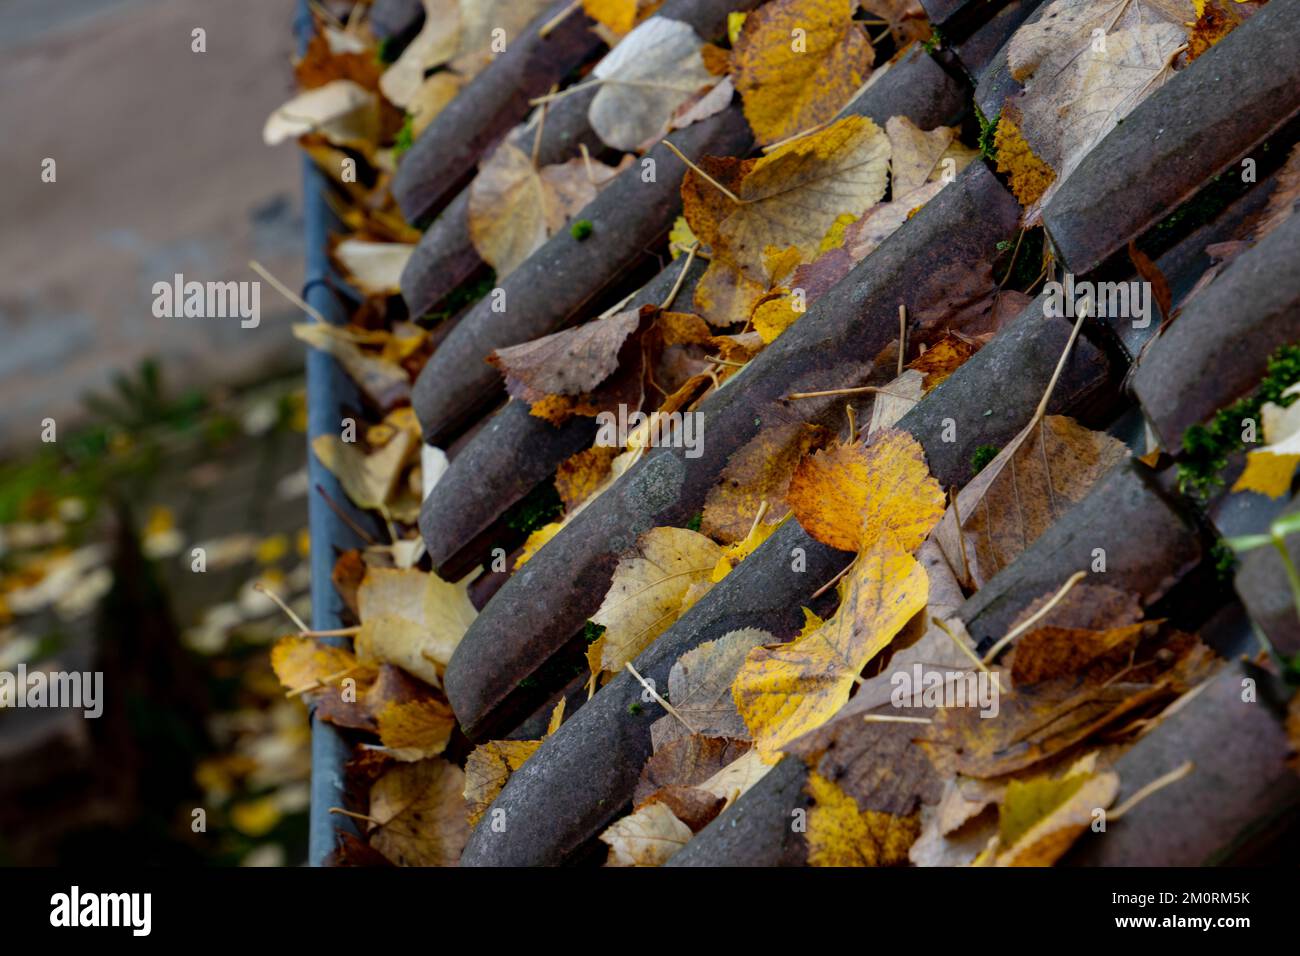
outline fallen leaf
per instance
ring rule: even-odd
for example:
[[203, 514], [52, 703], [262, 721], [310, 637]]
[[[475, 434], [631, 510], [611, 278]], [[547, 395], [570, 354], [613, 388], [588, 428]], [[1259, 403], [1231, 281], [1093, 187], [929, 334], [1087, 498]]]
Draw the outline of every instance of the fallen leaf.
[[529, 534], [514, 564], [514, 569], [517, 570], [529, 560], [564, 527], [564, 521], [554, 521], [536, 529]]
[[1112, 772], [1091, 773], [1077, 772], [1058, 778], [1043, 776], [1024, 781], [1010, 780], [1000, 808], [999, 851], [995, 861], [997, 866], [1049, 866], [1055, 863], [1095, 820], [1095, 811], [1108, 809], [1119, 790], [1119, 776]]
[[1102, 432], [1095, 432], [1064, 416], [1046, 416], [1025, 427], [958, 495], [957, 510], [961, 517], [961, 531], [950, 507], [936, 534], [947, 559], [971, 591], [983, 586], [992, 576], [1015, 559], [1074, 504], [1081, 500], [1099, 479], [1128, 454], [1122, 442]]
[[927, 394], [959, 368], [980, 348], [980, 343], [952, 332], [948, 332], [922, 354], [908, 364], [908, 368], [923, 373], [924, 377], [922, 384], [923, 390]]
[[717, 484], [709, 491], [704, 504], [701, 530], [709, 536], [725, 543], [733, 543], [744, 539], [752, 526], [754, 518], [763, 502], [770, 505], [764, 520], [770, 523], [780, 520], [789, 510], [785, 502], [788, 487], [795, 468], [811, 449], [821, 447], [829, 438], [829, 432], [822, 427], [799, 422], [781, 422], [765, 427], [732, 455], [721, 473]]
[[367, 397], [381, 409], [387, 410], [402, 402], [410, 399], [410, 377], [401, 366], [383, 360], [362, 350], [355, 338], [347, 329], [325, 323], [294, 323], [292, 329], [294, 336], [312, 346], [333, 356]]
[[[784, 249], [793, 244], [804, 260], [814, 257], [824, 236], [841, 214], [860, 215], [885, 195], [890, 144], [882, 130], [866, 117], [848, 116], [826, 128], [787, 143], [759, 159], [742, 163], [733, 177], [738, 203], [725, 196], [684, 206], [688, 221], [698, 237], [715, 236], [714, 253], [726, 256], [750, 279], [765, 286], [767, 277], [762, 254], [770, 246]], [[683, 200], [717, 188], [698, 182], [698, 173], [689, 171], [683, 185]]]
[[264, 124], [263, 141], [270, 146], [310, 133], [318, 133], [334, 145], [368, 152], [373, 150], [378, 140], [380, 127], [379, 97], [351, 80], [339, 79], [299, 94], [273, 112]]
[[772, 0], [747, 15], [732, 50], [733, 77], [743, 102], [744, 114], [760, 144], [775, 142], [833, 119], [863, 83], [874, 60], [874, 52], [863, 28], [852, 20], [852, 0]]
[[677, 818], [664, 803], [654, 802], [617, 821], [600, 835], [600, 840], [611, 847], [606, 866], [659, 866], [665, 863], [690, 840], [693, 834], [689, 827]]
[[477, 613], [469, 599], [465, 582], [454, 584], [444, 581], [435, 574], [414, 570], [370, 568], [358, 591], [358, 606], [361, 620], [360, 631], [355, 637], [356, 655], [361, 662], [386, 662], [394, 664], [432, 685], [440, 686], [440, 674]]
[[346, 238], [334, 248], [334, 255], [344, 270], [344, 276], [348, 283], [367, 295], [391, 295], [401, 292], [400, 282], [402, 273], [415, 248], [415, 244], [374, 242]]
[[708, 583], [722, 551], [719, 546], [702, 534], [681, 528], [662, 527], [651, 529], [640, 536], [633, 552], [621, 558], [614, 572], [610, 587], [600, 607], [590, 620], [607, 628], [600, 639], [602, 670], [620, 672], [625, 662], [633, 660], [676, 620], [682, 611], [683, 598], [693, 583]]
[[909, 369], [886, 385], [873, 397], [871, 418], [866, 430], [866, 436], [868, 440], [882, 430], [891, 428], [924, 397], [924, 376], [918, 371]]
[[813, 866], [832, 867], [893, 866], [907, 863], [909, 849], [920, 833], [920, 815], [903, 816], [872, 810], [864, 811], [832, 781], [810, 771], [805, 789], [814, 801], [807, 820], [808, 863]]
[[905, 553], [918, 548], [943, 513], [943, 492], [928, 472], [922, 447], [909, 433], [885, 428], [868, 443], [845, 444], [818, 451], [800, 461], [791, 479], [786, 499], [801, 526], [816, 539], [839, 549], [853, 552], [876, 541], [890, 539]]
[[639, 806], [657, 791], [667, 787], [698, 787], [750, 750], [747, 742], [699, 734], [688, 734], [671, 741], [656, 750], [643, 767], [633, 798], [634, 803]]
[[786, 644], [751, 649], [733, 684], [735, 703], [765, 761], [772, 762], [788, 742], [821, 725], [845, 703], [860, 672], [926, 604], [927, 578], [919, 563], [892, 541], [878, 538], [859, 558], [841, 585], [843, 598], [835, 614], [817, 631]]
[[1012, 681], [1017, 685], [1033, 683], [1077, 673], [1100, 658], [1117, 655], [1125, 661], [1147, 625], [1139, 623], [1101, 630], [1054, 626], [1038, 627], [1017, 638], [1011, 664]]
[[422, 0], [425, 16], [421, 30], [406, 46], [398, 57], [383, 74], [379, 81], [380, 89], [389, 101], [399, 107], [407, 107], [422, 85], [426, 71], [451, 61], [460, 46], [460, 9], [457, 0]]
[[447, 746], [456, 723], [454, 715], [447, 704], [430, 697], [406, 701], [390, 700], [376, 715], [378, 731], [381, 742], [394, 759], [408, 762], [426, 759], [441, 754]]
[[[311, 443], [312, 450], [323, 465], [338, 478], [350, 500], [360, 507], [388, 513], [388, 503], [400, 473], [411, 451], [411, 438], [402, 432], [378, 450], [368, 453], [352, 442], [345, 442], [339, 436], [331, 434], [319, 435]], [[392, 514], [399, 520], [413, 520], [418, 514], [418, 505], [415, 514]]]
[[713, 86], [716, 80], [706, 68], [700, 54], [703, 42], [688, 23], [654, 15], [633, 29], [593, 68], [593, 75], [601, 85], [588, 107], [588, 119], [592, 129], [606, 145], [618, 150], [631, 151], [659, 138], [667, 128], [676, 111], [701, 89]]
[[672, 713], [661, 717], [651, 727], [651, 738], [655, 751], [659, 752], [670, 741], [695, 733], [713, 738], [748, 739], [750, 734], [737, 710], [731, 688], [737, 673], [750, 650], [757, 646], [776, 641], [772, 634], [757, 628], [744, 628], [729, 632], [716, 640], [705, 642], [680, 657], [672, 666], [668, 680], [668, 700], [690, 726], [689, 731]]
[[1039, 19], [1018, 29], [1007, 46], [1007, 61], [1011, 74], [1025, 88], [1011, 100], [1018, 113], [1018, 128], [1034, 154], [1055, 171], [1055, 178], [1036, 201], [1039, 209], [1101, 139], [1136, 106], [1173, 76], [1173, 58], [1187, 40], [1183, 23], [1191, 12], [1187, 3], [1176, 0], [1054, 0]]
[[371, 828], [370, 845], [394, 863], [404, 866], [456, 866], [469, 834], [461, 796], [465, 776], [457, 766], [439, 758], [412, 763], [398, 763], [383, 774], [371, 787], [369, 816], [378, 823]]
[[503, 789], [511, 774], [519, 769], [536, 751], [542, 744], [542, 740], [492, 740], [474, 748], [466, 760], [464, 797], [468, 805], [468, 821], [471, 826], [477, 825], [483, 814]]
[[513, 395], [532, 402], [549, 395], [578, 395], [591, 392], [619, 368], [618, 356], [626, 340], [641, 327], [644, 311], [628, 310], [525, 343], [496, 350], [489, 360], [505, 373]]
[[459, 93], [464, 86], [464, 80], [457, 74], [447, 71], [440, 71], [426, 78], [405, 108], [411, 119], [411, 136], [416, 140], [439, 114]]
[[499, 278], [508, 275], [565, 225], [568, 220], [595, 199], [599, 190], [617, 175], [620, 170], [594, 160], [573, 159], [561, 164], [536, 168], [527, 154], [508, 140], [500, 144], [483, 166], [469, 187], [468, 226], [471, 241], [481, 257], [496, 270]]

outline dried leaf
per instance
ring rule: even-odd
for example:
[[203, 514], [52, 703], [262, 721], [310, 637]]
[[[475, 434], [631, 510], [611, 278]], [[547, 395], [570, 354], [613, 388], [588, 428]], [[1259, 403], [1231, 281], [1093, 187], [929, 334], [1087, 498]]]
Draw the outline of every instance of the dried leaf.
[[665, 803], [655, 802], [647, 805], [618, 821], [600, 834], [600, 840], [610, 846], [607, 866], [659, 866], [665, 863], [692, 838], [692, 831], [672, 813]]
[[878, 540], [892, 540], [901, 551], [912, 551], [920, 545], [943, 513], [943, 493], [926, 468], [923, 449], [909, 433], [885, 428], [867, 444], [839, 445], [817, 452], [802, 460], [791, 478], [787, 499], [802, 527], [820, 541], [842, 550], [855, 551]]
[[852, 20], [852, 0], [772, 0], [749, 14], [732, 49], [733, 78], [742, 98], [746, 118], [760, 143], [772, 143], [831, 120], [862, 85], [874, 60], [874, 52], [863, 28]]
[[489, 360], [506, 374], [508, 385], [513, 385], [512, 393], [532, 403], [547, 395], [573, 396], [591, 392], [618, 369], [618, 356], [623, 344], [641, 325], [643, 312], [636, 310], [628, 310], [525, 343], [496, 350]]
[[371, 828], [370, 845], [394, 863], [404, 866], [456, 866], [469, 834], [461, 796], [465, 776], [457, 766], [439, 758], [412, 763], [398, 763], [382, 775], [371, 788], [369, 816], [379, 823]]
[[593, 74], [601, 84], [588, 108], [588, 118], [592, 128], [605, 144], [615, 149], [630, 151], [659, 138], [667, 128], [676, 111], [701, 89], [713, 86], [716, 80], [706, 68], [700, 54], [703, 43], [689, 24], [655, 15], [637, 26], [595, 66]]
[[1090, 430], [1063, 416], [1046, 416], [1039, 421], [1032, 421], [959, 493], [957, 506], [962, 519], [961, 532], [965, 537], [964, 553], [951, 507], [936, 534], [951, 567], [963, 571], [964, 583], [972, 590], [983, 586], [991, 577], [1017, 557], [1074, 504], [1081, 500], [1099, 479], [1128, 454], [1123, 443], [1103, 433]]
[[386, 662], [394, 664], [436, 687], [440, 682], [440, 674], [477, 613], [469, 599], [465, 582], [454, 584], [444, 581], [436, 575], [413, 569], [409, 570], [370, 568], [358, 591], [361, 628], [355, 639], [357, 657], [363, 662]]
[[864, 811], [832, 781], [810, 771], [805, 789], [815, 802], [808, 815], [808, 861], [810, 865], [835, 867], [848, 866], [893, 866], [907, 863], [909, 849], [920, 833], [920, 815], [903, 816], [872, 810]]
[[690, 731], [671, 713], [660, 718], [651, 726], [652, 743], [657, 753], [668, 743], [693, 732], [709, 737], [748, 740], [749, 733], [737, 710], [731, 688], [739, 669], [752, 648], [776, 640], [770, 633], [756, 628], [744, 628], [730, 632], [715, 640], [705, 642], [680, 657], [671, 668], [668, 681], [668, 699], [690, 725]]
[[763, 758], [770, 763], [789, 741], [821, 725], [845, 703], [861, 669], [894, 638], [912, 616], [926, 606], [927, 575], [914, 558], [898, 549], [895, 543], [879, 540], [860, 556], [842, 586], [844, 596], [838, 611], [817, 631], [787, 644], [754, 648], [739, 671], [732, 689], [736, 704]]
[[721, 553], [719, 546], [703, 535], [686, 529], [663, 527], [651, 529], [640, 536], [634, 552], [620, 559], [603, 603], [590, 620], [607, 628], [600, 639], [602, 670], [614, 672], [621, 670], [626, 662], [633, 660], [676, 620], [682, 611], [683, 599], [693, 583], [708, 583]]

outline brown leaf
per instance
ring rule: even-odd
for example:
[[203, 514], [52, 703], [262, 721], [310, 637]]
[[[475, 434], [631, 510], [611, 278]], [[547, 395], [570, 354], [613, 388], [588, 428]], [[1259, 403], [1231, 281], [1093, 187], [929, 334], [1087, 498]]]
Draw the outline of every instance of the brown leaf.
[[781, 422], [764, 428], [731, 456], [721, 474], [718, 482], [709, 492], [704, 505], [701, 530], [716, 540], [729, 544], [742, 540], [748, 533], [762, 503], [767, 501], [768, 511], [765, 520], [770, 524], [783, 518], [789, 509], [785, 502], [786, 493], [796, 466], [813, 449], [823, 447], [831, 435], [824, 427], [799, 422]]
[[371, 787], [369, 816], [378, 822], [371, 829], [370, 844], [392, 862], [404, 866], [455, 866], [470, 833], [461, 796], [464, 785], [464, 775], [458, 767], [440, 758], [413, 763], [396, 764]]
[[573, 396], [591, 392], [617, 370], [620, 351], [625, 341], [641, 327], [643, 318], [653, 312], [653, 306], [638, 310], [628, 310], [522, 344], [496, 350], [488, 360], [504, 372], [511, 394], [533, 403], [547, 395]]
[[643, 768], [633, 798], [635, 804], [641, 805], [655, 792], [666, 787], [695, 787], [708, 781], [724, 768], [749, 751], [751, 745], [746, 741], [695, 734], [670, 741], [650, 757]]
[[[996, 573], [1016, 558], [1068, 509], [1084, 497], [1098, 479], [1128, 454], [1122, 442], [1100, 432], [1094, 432], [1063, 416], [1047, 416], [1023, 429], [958, 495], [957, 509], [962, 519], [960, 532], [950, 507], [936, 534], [950, 565], [962, 573], [963, 583], [971, 590], [980, 588]], [[965, 537], [964, 549], [959, 534]]]

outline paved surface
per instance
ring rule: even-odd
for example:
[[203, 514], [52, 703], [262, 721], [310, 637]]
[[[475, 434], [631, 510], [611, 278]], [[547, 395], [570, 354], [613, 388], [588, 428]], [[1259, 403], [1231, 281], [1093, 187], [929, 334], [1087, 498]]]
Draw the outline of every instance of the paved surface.
[[[0, 451], [37, 441], [42, 417], [53, 415], [63, 428], [81, 415], [80, 396], [151, 354], [162, 358], [166, 381], [201, 386], [248, 381], [302, 359], [287, 329], [294, 312], [265, 283], [261, 291], [261, 325], [244, 330], [237, 319], [154, 318], [152, 284], [181, 272], [189, 280], [254, 280], [246, 261], [255, 257], [295, 289], [302, 281], [300, 166], [294, 146], [263, 147], [259, 131], [267, 114], [292, 93], [292, 0], [0, 0], [0, 192]], [[207, 30], [207, 53], [191, 52], [191, 31], [200, 25]], [[46, 156], [57, 161], [57, 182], [43, 184], [40, 173]]]

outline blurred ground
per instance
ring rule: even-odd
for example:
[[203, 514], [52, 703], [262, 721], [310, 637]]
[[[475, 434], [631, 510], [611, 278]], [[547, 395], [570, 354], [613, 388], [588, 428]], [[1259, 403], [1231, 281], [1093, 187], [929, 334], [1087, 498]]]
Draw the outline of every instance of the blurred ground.
[[[256, 258], [294, 290], [302, 282], [300, 155], [292, 148], [266, 149], [260, 135], [266, 115], [292, 94], [292, 0], [0, 0], [0, 218], [0, 615], [0, 671], [103, 671], [106, 702], [103, 718], [87, 721], [78, 711], [17, 709], [0, 699], [0, 864], [75, 862], [270, 864], [299, 862], [305, 854], [308, 742], [302, 703], [285, 697], [269, 668], [268, 644], [293, 625], [253, 584], [264, 583], [306, 615], [308, 586], [302, 346], [289, 335], [296, 311], [263, 282], [260, 326], [244, 330], [237, 319], [155, 318], [151, 286], [178, 273], [197, 281], [256, 280], [246, 263]], [[58, 421], [58, 443], [40, 443], [41, 419]], [[207, 53], [191, 52], [191, 30], [206, 29]], [[40, 181], [45, 156], [57, 161], [57, 182]], [[192, 554], [202, 547], [207, 567], [196, 574]]]
[[[256, 258], [295, 290], [302, 282], [300, 158], [292, 148], [266, 149], [260, 142], [264, 117], [292, 93], [292, 0], [0, 0], [0, 142], [0, 221], [4, 222], [0, 284], [0, 449], [31, 444], [47, 415], [67, 426], [81, 420], [80, 394], [107, 384], [114, 370], [133, 369], [146, 354], [160, 357], [173, 380], [196, 385], [249, 382], [302, 358], [287, 329], [292, 312], [274, 291], [263, 285], [261, 326], [247, 330], [231, 319], [157, 319], [151, 313], [151, 285], [178, 272], [198, 281], [255, 279], [245, 263]], [[191, 52], [191, 31], [198, 26], [207, 31], [207, 53]], [[40, 164], [48, 156], [57, 162], [57, 182], [42, 183]]]

